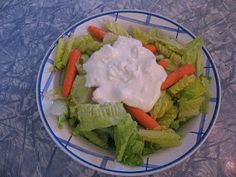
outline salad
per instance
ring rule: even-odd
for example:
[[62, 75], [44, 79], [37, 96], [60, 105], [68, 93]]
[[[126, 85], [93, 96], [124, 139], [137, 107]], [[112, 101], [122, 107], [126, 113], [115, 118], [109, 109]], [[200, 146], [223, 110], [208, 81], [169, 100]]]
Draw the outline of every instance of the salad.
[[203, 57], [201, 51], [203, 44], [203, 39], [198, 37], [188, 43], [184, 44], [172, 38], [156, 28], [144, 29], [134, 26], [130, 26], [128, 30], [125, 30], [115, 22], [110, 21], [103, 24], [102, 29], [92, 25], [88, 26], [88, 34], [79, 36], [73, 34], [69, 37], [60, 38], [57, 44], [52, 72], [60, 72], [60, 89], [53, 89], [54, 99], [53, 104], [49, 111], [58, 118], [58, 127], [63, 128], [64, 122], [68, 124], [74, 136], [80, 136], [86, 139], [90, 142], [100, 147], [114, 152], [118, 162], [128, 165], [135, 166], [143, 163], [143, 156], [153, 153], [161, 149], [170, 148], [181, 144], [181, 137], [178, 133], [178, 130], [191, 119], [198, 116], [202, 112], [207, 114], [209, 106], [210, 90], [209, 92], [211, 78], [203, 75], [204, 63]]

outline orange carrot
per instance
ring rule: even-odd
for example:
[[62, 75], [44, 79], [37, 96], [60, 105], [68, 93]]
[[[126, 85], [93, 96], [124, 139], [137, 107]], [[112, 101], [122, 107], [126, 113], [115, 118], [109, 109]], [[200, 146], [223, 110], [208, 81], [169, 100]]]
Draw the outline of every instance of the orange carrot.
[[149, 129], [153, 129], [159, 126], [159, 124], [150, 116], [146, 113], [140, 109], [133, 107], [125, 105], [125, 106], [127, 110], [135, 119], [140, 124], [144, 127]]
[[151, 51], [151, 52], [155, 54], [157, 51], [157, 47], [155, 45], [151, 44], [147, 44], [142, 47], [144, 47]]
[[161, 86], [161, 90], [163, 90], [169, 87], [177, 82], [181, 79], [182, 79], [184, 75], [190, 75], [194, 73], [195, 71], [195, 67], [191, 64], [185, 64], [183, 65], [175, 71], [169, 74], [166, 79], [162, 84]]
[[166, 59], [163, 59], [161, 60], [157, 63], [163, 67], [163, 68], [167, 68], [167, 67], [169, 63], [170, 62]]
[[66, 72], [65, 78], [63, 84], [62, 92], [62, 96], [67, 97], [69, 94], [72, 87], [73, 82], [76, 74], [76, 64], [81, 55], [80, 51], [78, 50], [74, 50], [70, 53], [69, 58], [69, 59]]
[[102, 41], [106, 33], [106, 32], [99, 28], [93, 25], [91, 25], [88, 27], [88, 31], [90, 34], [91, 35], [99, 40], [101, 40]]

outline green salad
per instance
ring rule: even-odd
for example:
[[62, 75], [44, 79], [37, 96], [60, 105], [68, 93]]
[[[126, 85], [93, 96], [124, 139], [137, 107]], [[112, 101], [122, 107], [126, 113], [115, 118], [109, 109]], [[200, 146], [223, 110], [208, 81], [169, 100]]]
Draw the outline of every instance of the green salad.
[[[203, 39], [198, 37], [188, 43], [184, 44], [172, 38], [156, 28], [145, 29], [134, 26], [130, 26], [128, 30], [124, 29], [115, 22], [106, 22], [101, 29], [92, 25], [88, 27], [88, 34], [79, 36], [73, 34], [69, 37], [60, 38], [57, 44], [54, 59], [53, 72], [60, 72], [60, 87], [52, 91], [55, 98], [54, 102], [51, 108], [51, 113], [57, 116], [59, 128], [63, 128], [63, 124], [68, 124], [74, 136], [80, 136], [86, 139], [90, 142], [100, 147], [114, 152], [117, 161], [124, 164], [133, 166], [142, 164], [144, 156], [158, 151], [161, 149], [170, 148], [181, 144], [181, 137], [177, 132], [187, 122], [202, 113], [207, 113], [209, 106], [210, 90], [209, 92], [211, 78], [203, 75], [204, 61], [201, 51], [203, 44]], [[139, 40], [143, 46], [152, 52], [158, 65], [162, 66], [167, 74], [166, 80], [162, 84], [160, 89], [160, 95], [150, 111], [146, 112], [141, 109], [126, 105], [122, 102], [103, 103], [99, 103], [92, 99], [96, 87], [86, 87], [86, 72], [84, 68], [84, 64], [89, 61], [91, 56], [105, 45], [109, 44], [113, 45], [119, 36], [124, 36]]]

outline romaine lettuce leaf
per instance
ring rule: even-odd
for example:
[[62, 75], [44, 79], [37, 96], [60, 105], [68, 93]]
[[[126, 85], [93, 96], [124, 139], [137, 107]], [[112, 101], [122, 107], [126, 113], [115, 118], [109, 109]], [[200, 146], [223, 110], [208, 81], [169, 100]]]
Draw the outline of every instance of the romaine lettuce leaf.
[[201, 82], [204, 87], [206, 92], [205, 91], [204, 98], [203, 102], [201, 106], [201, 111], [204, 113], [208, 113], [209, 109], [209, 102], [211, 94], [210, 95], [210, 90], [211, 78], [209, 77], [201, 76], [200, 78]]
[[85, 75], [86, 73], [83, 67], [83, 65], [78, 62], [76, 64], [76, 69], [79, 75]]
[[114, 125], [118, 124], [120, 120], [127, 116], [127, 114], [129, 115], [124, 108], [122, 103], [117, 103], [115, 104], [78, 104], [77, 108], [78, 110], [77, 114], [80, 122], [79, 127], [80, 131], [90, 131], [96, 129], [105, 128]]
[[62, 68], [58, 68], [59, 70], [65, 68], [65, 65], [66, 67], [68, 61], [69, 55], [72, 50], [75, 39], [74, 35], [71, 35], [67, 40], [64, 52], [62, 59]]
[[172, 106], [164, 115], [164, 116], [159, 119], [158, 122], [161, 126], [161, 127], [168, 128], [169, 128], [169, 127], [173, 121], [177, 118], [178, 110], [176, 106]]
[[145, 140], [144, 144], [143, 155], [148, 155], [153, 153], [161, 149], [161, 148], [158, 144], [149, 142], [146, 142]]
[[158, 52], [165, 56], [165, 57], [169, 58], [170, 62], [171, 60], [171, 65], [172, 67], [167, 70], [173, 71], [175, 70], [183, 63], [181, 55], [178, 54], [169, 49], [167, 46], [158, 42], [155, 43], [155, 44], [158, 49]]
[[119, 25], [114, 21], [106, 21], [108, 22], [104, 23], [104, 28], [109, 31], [117, 35], [128, 36], [129, 36], [128, 32]]
[[154, 143], [158, 144], [160, 147], [164, 148], [176, 146], [180, 144], [180, 136], [174, 132], [174, 131], [170, 129], [166, 130], [148, 130], [140, 129], [139, 132], [139, 134], [143, 140]]
[[181, 95], [181, 99], [188, 99], [197, 98], [203, 95], [206, 91], [206, 90], [201, 82], [202, 81], [198, 78], [197, 78], [193, 81], [195, 82], [193, 82], [189, 85], [180, 93]]
[[203, 47], [204, 42], [202, 37], [198, 37], [196, 38], [188, 43], [187, 43], [183, 49], [183, 54], [182, 59], [185, 64], [193, 64], [195, 66], [196, 70], [196, 75], [198, 76], [202, 74], [203, 68], [203, 61], [204, 63], [203, 57], [201, 51], [202, 45]]
[[143, 162], [142, 152], [144, 146], [144, 142], [138, 139], [137, 123], [131, 119], [131, 117], [128, 113], [127, 116], [122, 119], [115, 128], [114, 131], [114, 136], [116, 148], [116, 159], [118, 162], [122, 162], [129, 165], [137, 165]]
[[104, 134], [100, 132], [101, 133], [96, 133], [95, 131], [91, 131], [85, 132], [87, 131], [83, 131], [79, 132], [79, 135], [85, 138], [92, 143], [99, 146], [100, 147], [106, 149], [108, 148], [108, 137]]
[[143, 141], [138, 139], [137, 136], [137, 134], [132, 134], [125, 150], [125, 152], [121, 161], [123, 163], [128, 165], [133, 166], [139, 165], [143, 163], [143, 154], [142, 154], [144, 146], [144, 142]]
[[56, 68], [60, 70], [60, 68], [61, 70], [63, 66], [62, 62], [62, 58], [64, 53], [65, 47], [65, 40], [61, 38], [60, 40], [59, 38], [56, 48], [56, 52], [55, 56], [54, 65]]
[[200, 110], [202, 103], [204, 99], [203, 97], [196, 97], [198, 98], [193, 98], [188, 100], [184, 98], [180, 98], [179, 103], [179, 116], [181, 121], [181, 118], [184, 118], [182, 122], [186, 121], [187, 118], [190, 118], [196, 116], [200, 114]]
[[175, 95], [181, 91], [193, 82], [194, 82], [195, 78], [195, 76], [193, 75], [189, 76], [185, 76], [175, 84], [168, 89], [168, 93], [169, 92], [173, 95]]
[[92, 98], [92, 93], [94, 89], [93, 88], [85, 87], [85, 84], [86, 80], [85, 76], [83, 76], [77, 75], [73, 83], [73, 84], [70, 94], [70, 98], [77, 102], [78, 103], [93, 103]]
[[165, 113], [167, 111], [172, 107], [173, 103], [173, 101], [171, 99], [170, 95], [169, 95], [164, 91], [162, 91], [160, 96], [159, 98], [155, 104], [150, 112], [151, 115], [155, 120], [158, 116], [158, 118], [163, 116]]
[[136, 39], [142, 42], [142, 44], [146, 45], [147, 44], [151, 42], [152, 42], [152, 38], [150, 38], [150, 34], [149, 36], [148, 32], [145, 31], [140, 29], [140, 28], [136, 26], [132, 26], [132, 36]]
[[81, 35], [83, 36], [75, 37], [74, 42], [73, 48], [75, 48], [79, 50], [84, 53], [84, 52], [89, 53], [99, 50], [102, 46], [102, 43], [97, 41], [93, 39], [91, 35]]

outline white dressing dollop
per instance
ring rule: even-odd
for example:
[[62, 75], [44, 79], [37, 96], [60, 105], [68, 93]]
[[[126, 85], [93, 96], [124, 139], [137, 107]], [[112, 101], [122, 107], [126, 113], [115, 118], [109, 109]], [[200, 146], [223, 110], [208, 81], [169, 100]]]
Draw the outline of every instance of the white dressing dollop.
[[92, 54], [90, 58], [83, 66], [86, 73], [86, 82], [85, 86], [90, 87], [96, 87], [96, 88], [93, 94], [93, 100], [99, 103], [109, 103], [122, 102], [130, 106], [136, 107], [141, 109], [146, 112], [150, 111], [158, 99], [160, 95], [160, 89], [162, 82], [166, 79], [167, 75], [165, 71], [161, 66], [156, 63], [156, 58], [152, 52], [147, 49], [143, 47], [141, 42], [133, 38], [123, 37], [125, 36], [119, 36], [117, 40], [112, 46], [109, 44], [105, 45], [99, 50]]

